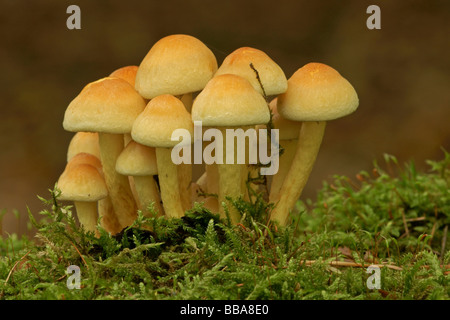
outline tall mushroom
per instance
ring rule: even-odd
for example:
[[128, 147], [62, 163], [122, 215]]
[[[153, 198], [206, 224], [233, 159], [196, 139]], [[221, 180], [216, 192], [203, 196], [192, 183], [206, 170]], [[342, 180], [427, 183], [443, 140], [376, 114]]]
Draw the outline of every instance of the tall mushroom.
[[154, 204], [154, 208], [158, 215], [163, 215], [163, 211], [160, 202], [160, 197], [158, 187], [154, 176], [158, 174], [157, 167], [155, 149], [138, 143], [132, 140], [127, 145], [118, 158], [116, 164], [116, 169], [120, 174], [134, 177], [134, 182], [138, 198], [138, 206], [144, 215], [148, 215], [147, 207], [152, 203]]
[[81, 131], [86, 132], [98, 132], [101, 160], [105, 178], [114, 211], [122, 227], [131, 226], [137, 215], [137, 207], [130, 186], [128, 178], [118, 173], [115, 169], [116, 161], [124, 147], [124, 139], [123, 134], [130, 132], [135, 119], [145, 109], [145, 101], [128, 82], [119, 78], [107, 77], [88, 84], [70, 104], [66, 110], [63, 123], [64, 130], [75, 132]]
[[[256, 90], [267, 99], [270, 97], [279, 95], [287, 90], [287, 80], [284, 72], [280, 66], [270, 57], [264, 52], [258, 49], [250, 47], [241, 47], [229, 54], [222, 63], [215, 74], [215, 76], [223, 74], [236, 74], [248, 80], [255, 90]], [[250, 165], [244, 173], [243, 179], [247, 180], [248, 176], [255, 178], [258, 176], [259, 168], [252, 165]]]
[[[141, 62], [137, 71], [135, 87], [142, 96], [147, 99], [151, 99], [159, 95], [168, 94], [175, 96], [183, 102], [188, 112], [191, 111], [193, 97], [193, 93], [202, 90], [206, 84], [213, 76], [217, 69], [217, 61], [212, 51], [201, 41], [193, 36], [182, 34], [174, 34], [162, 38], [155, 43]], [[184, 208], [187, 209], [190, 205], [190, 187], [192, 180], [192, 164], [181, 164], [177, 167], [179, 173], [181, 198]]]
[[274, 201], [276, 205], [270, 218], [282, 225], [286, 225], [289, 214], [302, 192], [311, 172], [323, 138], [326, 122], [335, 119], [345, 116], [355, 111], [359, 104], [358, 96], [352, 85], [333, 68], [321, 63], [308, 63], [294, 73], [288, 81], [288, 90], [278, 97], [278, 111], [284, 118], [294, 121], [302, 121], [297, 144], [297, 149], [288, 174], [282, 185], [278, 196]]
[[58, 181], [58, 187], [61, 191], [60, 200], [73, 201], [75, 206], [78, 219], [80, 223], [88, 231], [97, 232], [98, 208], [97, 210], [98, 201], [104, 198], [109, 194], [104, 180], [96, 167], [84, 163], [70, 166], [64, 170]]
[[[172, 95], [165, 94], [156, 97], [150, 100], [143, 112], [138, 116], [133, 126], [131, 134], [134, 141], [147, 146], [155, 148], [158, 174], [160, 186], [161, 197], [166, 217], [174, 217], [178, 218], [184, 216], [184, 211], [181, 200], [177, 166], [172, 159], [172, 150], [175, 146], [179, 146], [192, 143], [192, 139], [194, 127], [190, 115], [185, 108], [182, 102]], [[189, 131], [189, 141], [172, 141], [172, 134], [177, 129], [183, 129]]]
[[[245, 192], [242, 182], [243, 170], [246, 170], [246, 164], [241, 164], [237, 163], [237, 144], [231, 141], [234, 145], [234, 150], [227, 150], [227, 129], [246, 129], [259, 124], [267, 123], [270, 119], [270, 113], [265, 100], [252, 86], [247, 80], [237, 75], [231, 74], [225, 74], [216, 76], [208, 82], [206, 86], [194, 101], [192, 109], [192, 121], [202, 121], [202, 125], [206, 127], [218, 128], [221, 131], [223, 140], [223, 163], [217, 163], [219, 178], [219, 192], [218, 196], [219, 200], [220, 213], [224, 218], [225, 212], [222, 204], [227, 205], [226, 197], [230, 197], [235, 200], [239, 197], [244, 196]], [[230, 214], [231, 222], [236, 223], [240, 219], [239, 214], [234, 206], [227, 206]], [[227, 163], [227, 158], [226, 156], [228, 151], [234, 153], [234, 163]]]

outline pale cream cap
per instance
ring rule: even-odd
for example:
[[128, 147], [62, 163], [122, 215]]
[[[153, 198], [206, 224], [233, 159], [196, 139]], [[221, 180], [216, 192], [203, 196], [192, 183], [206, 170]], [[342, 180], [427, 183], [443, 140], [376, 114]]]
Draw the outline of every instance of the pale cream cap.
[[356, 92], [351, 84], [334, 69], [327, 65], [320, 63], [309, 63], [297, 70], [288, 81], [288, 90], [278, 97], [278, 112], [285, 118], [296, 121], [326, 121], [336, 119], [347, 115], [355, 111], [360, 103]]
[[77, 164], [79, 165], [72, 166], [68, 168], [63, 172], [58, 181], [58, 187], [61, 191], [60, 200], [81, 201], [86, 202], [97, 201], [104, 198], [108, 195], [108, 191], [105, 182], [103, 178], [95, 167], [88, 164]]
[[100, 158], [100, 152], [98, 136], [98, 132], [77, 132], [72, 138], [69, 144], [67, 154], [67, 162], [76, 155], [80, 153], [88, 153]]
[[164, 37], [155, 43], [140, 64], [137, 73], [135, 87], [138, 92], [147, 99], [151, 99], [159, 95], [165, 94], [180, 95], [192, 92], [200, 91], [213, 76], [217, 69], [217, 62], [216, 58], [210, 49], [202, 42], [196, 38], [188, 35], [179, 34]]
[[142, 112], [145, 107], [145, 101], [128, 82], [122, 79], [113, 77], [107, 77], [91, 83], [84, 87], [78, 96], [71, 102], [66, 110], [63, 122], [63, 126], [65, 130], [75, 132], [97, 132], [121, 134], [130, 132], [134, 121], [138, 115]]
[[142, 113], [137, 117], [132, 129], [131, 134], [133, 140], [139, 143], [147, 146], [164, 148], [162, 147], [170, 148], [178, 145], [180, 141], [171, 141], [172, 133], [177, 129], [183, 129], [188, 130], [191, 139], [189, 143], [193, 141], [194, 126], [189, 113], [182, 102], [177, 98], [168, 94], [164, 94], [156, 97], [150, 100]]
[[234, 51], [225, 58], [215, 75], [228, 74], [236, 74], [248, 80], [254, 88], [256, 90], [261, 94], [263, 94], [262, 89], [255, 72], [250, 66], [251, 62], [258, 73], [266, 95], [271, 96], [281, 94], [287, 90], [287, 79], [281, 67], [277, 64], [264, 52], [258, 49], [247, 47], [242, 47]]
[[242, 126], [262, 124], [268, 123], [270, 119], [270, 114], [267, 102], [253, 87], [247, 80], [237, 75], [231, 74], [224, 74], [213, 77], [199, 94], [193, 102], [191, 113], [193, 121], [202, 121], [202, 126]]
[[157, 169], [156, 154], [155, 149], [138, 143], [132, 140], [127, 145], [121, 153], [117, 159], [116, 164], [116, 171], [122, 175], [135, 176], [148, 176], [157, 175], [158, 171]]

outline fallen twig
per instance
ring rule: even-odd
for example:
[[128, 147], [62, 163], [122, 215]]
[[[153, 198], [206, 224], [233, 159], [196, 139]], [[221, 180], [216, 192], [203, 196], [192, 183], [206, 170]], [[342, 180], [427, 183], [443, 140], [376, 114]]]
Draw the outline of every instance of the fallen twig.
[[5, 281], [5, 285], [9, 280], [9, 279], [11, 276], [13, 272], [17, 266], [22, 260], [26, 258], [26, 257], [31, 251], [30, 249], [28, 252], [17, 261], [16, 262], [13, 266], [8, 274], [8, 275]]
[[[375, 267], [381, 268], [386, 267], [386, 268], [394, 270], [401, 271], [404, 269], [403, 268], [395, 265], [385, 264], [372, 264], [368, 263], [363, 265], [364, 264], [354, 262], [346, 261], [334, 261], [336, 260], [328, 262], [330, 266], [345, 267], [349, 267], [366, 268], [370, 266]], [[316, 260], [304, 260], [300, 262], [306, 266], [310, 266], [319, 261]], [[444, 272], [445, 275], [450, 274], [450, 269], [450, 265], [440, 265], [441, 268], [449, 270]], [[425, 268], [429, 268], [429, 266], [425, 265], [421, 267]]]

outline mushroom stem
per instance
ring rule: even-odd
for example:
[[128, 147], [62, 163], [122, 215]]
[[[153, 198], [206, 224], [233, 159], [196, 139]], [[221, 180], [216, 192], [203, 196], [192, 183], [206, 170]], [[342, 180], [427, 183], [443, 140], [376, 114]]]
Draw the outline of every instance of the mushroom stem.
[[[187, 210], [191, 208], [191, 193], [192, 171], [192, 164], [182, 163], [178, 165], [178, 175], [180, 187], [180, 191], [183, 210]], [[178, 97], [183, 103], [187, 111], [190, 113], [192, 108], [193, 98], [192, 93], [188, 93], [178, 96]]]
[[96, 228], [98, 220], [98, 201], [92, 201], [88, 202], [86, 201], [73, 201], [76, 209], [78, 219], [80, 223], [85, 229], [86, 231], [97, 232], [97, 228]]
[[291, 166], [293, 158], [294, 158], [298, 141], [296, 138], [291, 140], [285, 140], [280, 143], [284, 150], [283, 154], [279, 158], [279, 169], [277, 173], [273, 176], [270, 188], [269, 198], [269, 202], [274, 202], [279, 196], [280, 190], [284, 180], [285, 180]]
[[189, 210], [191, 207], [191, 193], [192, 171], [192, 166], [193, 165], [189, 164], [182, 163], [177, 166], [180, 192], [180, 196], [183, 209], [183, 211]]
[[114, 211], [122, 228], [129, 226], [133, 223], [137, 216], [137, 207], [130, 186], [128, 177], [120, 174], [115, 169], [117, 159], [124, 147], [124, 138], [122, 134], [99, 133], [99, 142], [101, 159], [105, 180], [108, 190]]
[[140, 208], [143, 212], [144, 216], [149, 216], [148, 207], [153, 201], [154, 205], [154, 209], [160, 217], [163, 213], [163, 210], [160, 201], [160, 197], [158, 188], [155, 180], [153, 176], [134, 176], [134, 182], [139, 201], [140, 201]]
[[290, 169], [281, 187], [278, 197], [274, 199], [276, 205], [271, 214], [271, 219], [278, 222], [281, 225], [286, 225], [290, 211], [294, 208], [296, 202], [299, 198], [308, 179], [311, 172], [323, 138], [326, 122], [324, 121], [316, 122], [304, 122], [301, 127], [296, 150]]
[[219, 212], [222, 218], [226, 216], [224, 205], [227, 207], [230, 219], [232, 223], [237, 223], [240, 219], [240, 215], [237, 209], [231, 204], [227, 205], [228, 200], [225, 198], [229, 197], [234, 200], [244, 196], [245, 192], [244, 191], [243, 177], [247, 171], [246, 164], [237, 164], [237, 144], [234, 144], [234, 163], [230, 164], [226, 163], [227, 147], [226, 149], [227, 141], [226, 128], [221, 128], [223, 139], [223, 164], [217, 164], [217, 167], [219, 179], [218, 198], [219, 206]]
[[170, 218], [181, 218], [184, 214], [183, 208], [181, 202], [181, 198], [179, 190], [178, 169], [177, 165], [174, 164], [171, 158], [171, 148], [155, 148], [157, 162], [158, 174], [161, 193], [161, 197], [166, 216]]
[[226, 217], [225, 209], [223, 206], [224, 202], [228, 210], [230, 217], [232, 223], [236, 223], [239, 221], [240, 217], [238, 210], [232, 205], [227, 205], [228, 200], [225, 197], [229, 197], [234, 200], [244, 195], [245, 194], [241, 191], [242, 187], [242, 169], [243, 165], [239, 164], [218, 164], [219, 182], [219, 192], [218, 196], [219, 206], [219, 210], [221, 217]]

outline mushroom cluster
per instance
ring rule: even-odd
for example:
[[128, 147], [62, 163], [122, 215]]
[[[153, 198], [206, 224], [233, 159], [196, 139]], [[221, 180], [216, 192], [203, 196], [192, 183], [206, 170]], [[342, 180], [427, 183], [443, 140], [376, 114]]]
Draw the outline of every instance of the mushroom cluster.
[[[289, 215], [306, 184], [320, 146], [326, 122], [352, 113], [358, 107], [358, 97], [350, 83], [331, 67], [320, 63], [308, 63], [287, 79], [283, 71], [266, 53], [254, 48], [242, 47], [229, 54], [219, 66], [213, 53], [203, 42], [189, 35], [176, 34], [162, 38], [154, 44], [139, 65], [119, 68], [103, 78], [87, 84], [67, 107], [63, 122], [64, 129], [75, 133], [68, 147], [66, 168], [58, 180], [62, 200], [74, 201], [80, 223], [88, 230], [96, 232], [97, 223], [114, 235], [133, 223], [140, 209], [144, 215], [152, 213], [169, 218], [179, 218], [197, 202], [202, 202], [206, 208], [235, 223], [239, 222], [242, 216], [229, 200], [238, 198], [249, 199], [247, 179], [258, 175], [261, 168], [250, 164], [248, 146], [244, 145], [246, 162], [226, 161], [229, 150], [225, 150], [227, 129], [275, 129], [279, 131], [280, 144], [276, 151], [285, 150], [279, 156], [280, 164], [278, 172], [272, 177], [268, 201], [275, 203], [270, 218], [283, 226], [287, 224]], [[180, 141], [173, 140], [173, 132], [181, 128], [195, 137], [195, 121], [201, 121], [203, 139], [200, 151], [214, 148], [217, 141], [206, 135], [208, 129], [215, 128], [223, 134], [223, 150], [215, 149], [217, 162], [204, 163], [204, 173], [197, 181], [193, 181], [193, 162], [175, 163], [170, 155], [179, 151]], [[195, 142], [190, 139], [183, 144], [191, 145]], [[191, 158], [193, 154], [183, 154], [184, 158]]]

